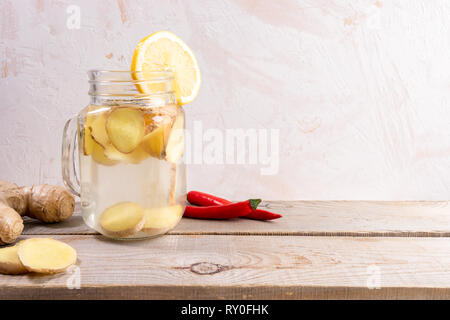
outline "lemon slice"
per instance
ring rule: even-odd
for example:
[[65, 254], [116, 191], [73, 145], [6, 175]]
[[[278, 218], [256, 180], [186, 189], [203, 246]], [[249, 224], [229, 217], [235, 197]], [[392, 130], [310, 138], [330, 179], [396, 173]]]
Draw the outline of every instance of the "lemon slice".
[[[194, 55], [188, 46], [178, 37], [174, 34], [168, 31], [160, 31], [154, 33], [140, 41], [135, 50], [132, 61], [131, 70], [136, 80], [140, 80], [153, 79], [155, 71], [170, 70], [174, 73], [174, 88], [178, 103], [182, 105], [193, 101], [197, 95], [201, 84], [201, 77], [198, 63]], [[138, 85], [138, 90], [143, 93], [149, 93], [154, 92], [155, 84], [150, 83], [145, 85]]]

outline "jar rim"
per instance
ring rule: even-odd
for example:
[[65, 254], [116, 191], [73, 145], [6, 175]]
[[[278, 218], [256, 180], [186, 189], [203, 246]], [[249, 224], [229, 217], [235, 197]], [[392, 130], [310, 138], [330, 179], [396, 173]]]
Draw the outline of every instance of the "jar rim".
[[89, 79], [89, 89], [88, 93], [91, 97], [91, 101], [112, 102], [125, 101], [153, 99], [157, 97], [163, 97], [170, 100], [174, 98], [173, 81], [174, 78], [171, 70], [152, 71], [143, 73], [139, 71], [121, 70], [94, 69], [87, 71]]
[[137, 83], [160, 82], [173, 80], [173, 73], [170, 69], [150, 71], [145, 72], [145, 77], [143, 71], [119, 70], [97, 69], [91, 69], [87, 71], [87, 72], [90, 83], [95, 82], [95, 83], [108, 82], [120, 82]]

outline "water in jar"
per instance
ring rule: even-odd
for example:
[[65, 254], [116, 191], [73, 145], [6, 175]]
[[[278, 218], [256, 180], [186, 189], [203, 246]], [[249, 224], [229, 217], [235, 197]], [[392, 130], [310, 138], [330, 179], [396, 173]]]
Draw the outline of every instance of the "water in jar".
[[180, 106], [168, 105], [160, 107], [150, 107], [134, 105], [96, 106], [90, 104], [81, 114], [79, 121], [79, 136], [82, 215], [88, 226], [111, 238], [128, 239], [151, 237], [163, 234], [174, 227], [181, 219], [185, 203], [185, 167], [181, 160], [184, 149], [184, 114]]

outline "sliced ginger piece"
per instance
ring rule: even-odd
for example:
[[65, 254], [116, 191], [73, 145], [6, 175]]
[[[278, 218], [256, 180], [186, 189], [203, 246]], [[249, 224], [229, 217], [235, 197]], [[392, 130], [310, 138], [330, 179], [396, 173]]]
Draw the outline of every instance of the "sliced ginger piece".
[[165, 153], [164, 152], [167, 144], [170, 131], [175, 119], [177, 111], [177, 107], [175, 105], [171, 106], [167, 106], [154, 109], [151, 114], [146, 113], [144, 116], [146, 125], [146, 134], [143, 138], [141, 145], [146, 152], [153, 157], [160, 159], [164, 157]]
[[92, 134], [93, 140], [103, 147], [103, 154], [99, 151], [95, 160], [100, 163], [107, 165], [115, 164], [118, 162], [134, 163], [138, 163], [144, 159], [148, 157], [148, 156], [142, 148], [136, 148], [132, 151], [128, 153], [121, 152], [113, 145], [106, 130], [106, 125], [108, 117], [107, 117], [105, 113], [99, 115], [91, 125]]
[[133, 235], [141, 230], [145, 222], [143, 207], [137, 203], [131, 202], [121, 202], [106, 209], [100, 216], [100, 225], [106, 235], [119, 238], [125, 237]]
[[149, 154], [144, 150], [142, 146], [138, 146], [137, 148], [127, 155], [125, 161], [129, 163], [136, 164], [138, 164], [149, 157]]
[[120, 161], [126, 163], [138, 164], [142, 161], [150, 156], [141, 146], [139, 146], [134, 150], [130, 153], [125, 154], [119, 151], [112, 145], [108, 145], [105, 149], [104, 153], [107, 158], [112, 160], [115, 161]]
[[184, 118], [182, 114], [179, 114], [176, 119], [170, 131], [165, 153], [167, 161], [174, 163], [177, 163], [183, 155], [184, 151]]
[[168, 123], [171, 125], [176, 117], [178, 110], [176, 105], [165, 105], [158, 107], [153, 107], [149, 109], [143, 109], [143, 113], [145, 125], [145, 134], [152, 132], [156, 128]]
[[142, 231], [151, 234], [160, 234], [166, 232], [172, 228], [178, 223], [182, 216], [183, 208], [181, 205], [175, 205], [171, 206], [158, 208], [149, 208], [144, 210], [145, 219], [145, 223]]
[[49, 238], [31, 238], [21, 242], [18, 247], [18, 254], [20, 261], [28, 271], [47, 274], [53, 274], [63, 272], [72, 265], [76, 263], [77, 255], [75, 249], [63, 242]]
[[91, 134], [90, 128], [86, 127], [85, 126], [83, 133], [83, 138], [84, 136], [83, 143], [83, 149], [84, 155], [91, 155], [94, 149], [94, 144], [95, 142], [92, 137]]
[[91, 130], [90, 129], [92, 125], [102, 111], [101, 109], [103, 109], [108, 110], [103, 106], [90, 105], [87, 107], [86, 114], [84, 119], [83, 132], [83, 150], [85, 155], [89, 155], [93, 152], [94, 144], [93, 145], [94, 140], [91, 134]]
[[93, 150], [91, 156], [94, 161], [98, 163], [106, 166], [110, 166], [114, 165], [118, 163], [117, 159], [115, 160], [110, 158], [105, 155], [105, 148], [101, 145], [98, 143], [94, 141], [93, 144]]
[[110, 144], [110, 140], [106, 130], [107, 115], [104, 113], [100, 113], [102, 114], [97, 115], [90, 125], [92, 138], [99, 144], [104, 148], [109, 144]]
[[86, 113], [83, 131], [83, 150], [85, 155], [89, 155], [92, 154], [94, 146], [94, 142], [95, 142], [92, 137], [90, 128], [96, 117], [96, 113], [92, 112], [96, 110], [95, 106], [89, 106]]
[[145, 128], [144, 135], [148, 134], [149, 133], [154, 130], [154, 122], [153, 117], [155, 116], [151, 113], [145, 112], [143, 114], [144, 120], [144, 124]]
[[168, 134], [170, 130], [170, 122], [155, 129], [151, 132], [144, 136], [141, 145], [144, 150], [150, 155], [154, 157], [159, 159], [163, 157], [165, 148], [168, 138]]
[[145, 125], [144, 117], [142, 112], [140, 109], [131, 107], [117, 107], [109, 115], [106, 122], [106, 128], [107, 134], [111, 142], [117, 150], [123, 153], [131, 153], [141, 142], [144, 135]]
[[14, 246], [6, 247], [0, 249], [0, 274], [4, 274], [13, 275], [28, 273], [28, 271], [21, 262], [18, 255], [18, 243]]
[[108, 144], [104, 149], [104, 155], [109, 159], [115, 161], [123, 161], [125, 160], [127, 155], [117, 150], [112, 144]]

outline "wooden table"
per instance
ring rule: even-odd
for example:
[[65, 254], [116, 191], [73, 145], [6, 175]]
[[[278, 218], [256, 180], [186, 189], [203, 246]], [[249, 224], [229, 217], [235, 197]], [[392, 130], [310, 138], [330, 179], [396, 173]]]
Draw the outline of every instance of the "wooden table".
[[[266, 222], [239, 219], [228, 221], [207, 221], [183, 219], [177, 228], [165, 236], [150, 240], [138, 241], [110, 241], [87, 228], [78, 213], [67, 222], [53, 225], [45, 225], [27, 219], [23, 238], [50, 236], [68, 243], [78, 250], [78, 267], [64, 274], [49, 276], [32, 275], [14, 276], [0, 276], [0, 299], [22, 298], [95, 299], [362, 299], [383, 299], [450, 298], [450, 202], [297, 201], [293, 202], [273, 201], [264, 203], [264, 207], [285, 214], [281, 220]], [[79, 272], [80, 289], [67, 289], [67, 283], [74, 284]]]

